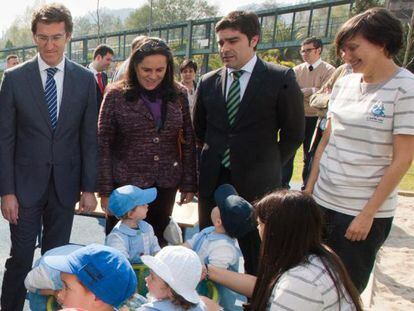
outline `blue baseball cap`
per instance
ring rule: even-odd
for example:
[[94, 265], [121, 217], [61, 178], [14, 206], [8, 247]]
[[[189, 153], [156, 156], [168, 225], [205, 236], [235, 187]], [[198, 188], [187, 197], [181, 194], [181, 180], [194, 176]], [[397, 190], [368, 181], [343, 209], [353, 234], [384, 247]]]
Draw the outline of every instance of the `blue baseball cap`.
[[220, 215], [224, 228], [229, 236], [236, 238], [241, 238], [251, 231], [254, 230], [256, 226], [253, 217], [253, 206], [247, 201], [239, 196], [235, 188], [229, 184], [223, 184], [216, 189], [214, 195], [216, 203], [220, 211]]
[[142, 189], [138, 187], [131, 185], [126, 185], [113, 190], [109, 198], [109, 202], [108, 207], [110, 212], [117, 217], [121, 217], [123, 216], [137, 206], [142, 205], [148, 204], [155, 200], [157, 195], [157, 191], [155, 187], [146, 189]]
[[91, 244], [77, 250], [66, 256], [48, 256], [44, 258], [47, 265], [52, 268], [65, 273], [76, 275], [80, 282], [101, 300], [110, 305], [116, 307], [133, 295], [137, 288], [137, 281], [135, 273], [131, 265], [125, 256], [120, 252], [114, 248], [98, 244]]

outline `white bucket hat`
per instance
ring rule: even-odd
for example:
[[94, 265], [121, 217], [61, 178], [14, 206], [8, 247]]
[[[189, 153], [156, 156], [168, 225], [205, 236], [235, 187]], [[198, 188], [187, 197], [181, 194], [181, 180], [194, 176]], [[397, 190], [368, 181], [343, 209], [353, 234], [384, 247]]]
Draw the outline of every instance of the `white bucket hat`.
[[144, 264], [162, 279], [178, 294], [188, 301], [195, 304], [199, 303], [199, 296], [196, 289], [201, 277], [202, 267], [200, 260], [196, 253], [190, 249], [182, 246], [167, 246], [154, 256], [143, 255], [141, 258]]

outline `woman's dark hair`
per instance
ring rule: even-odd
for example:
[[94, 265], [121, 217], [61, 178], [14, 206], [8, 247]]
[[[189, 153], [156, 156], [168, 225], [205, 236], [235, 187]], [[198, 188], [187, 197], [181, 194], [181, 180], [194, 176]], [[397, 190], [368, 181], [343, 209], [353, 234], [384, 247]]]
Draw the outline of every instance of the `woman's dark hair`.
[[361, 304], [358, 293], [339, 258], [332, 250], [322, 244], [322, 216], [318, 206], [311, 196], [299, 191], [280, 190], [269, 194], [255, 204], [255, 214], [257, 218], [264, 226], [261, 248], [261, 258], [258, 271], [258, 276], [249, 310], [260, 311], [265, 310], [275, 285], [282, 275], [289, 270], [308, 261], [308, 256], [312, 254], [317, 255], [322, 261], [335, 285], [339, 299], [344, 296], [343, 289], [349, 294], [357, 310], [362, 310]]
[[185, 59], [181, 64], [179, 70], [180, 68], [180, 73], [186, 69], [189, 68], [194, 70], [194, 72], [197, 72], [197, 65], [193, 60], [189, 59]]
[[[170, 101], [174, 101], [178, 95], [178, 91], [174, 79], [174, 67], [173, 56], [170, 49], [164, 41], [158, 38], [151, 37], [145, 38], [132, 54], [130, 57], [129, 64], [125, 75], [125, 79], [120, 81], [116, 86], [117, 88], [121, 88], [127, 101], [136, 101], [142, 93], [155, 93], [162, 99], [163, 103]], [[136, 70], [137, 65], [142, 62], [144, 58], [152, 55], [164, 55], [167, 60], [167, 67], [165, 75], [159, 86], [153, 91], [148, 92], [141, 86], [138, 80]]]
[[385, 51], [387, 57], [395, 56], [402, 47], [403, 30], [400, 21], [391, 13], [387, 9], [381, 8], [372, 8], [353, 17], [343, 24], [336, 35], [335, 44], [337, 55], [340, 56], [341, 50], [348, 39], [349, 40], [357, 35], [361, 35], [368, 41], [378, 46], [384, 47]]

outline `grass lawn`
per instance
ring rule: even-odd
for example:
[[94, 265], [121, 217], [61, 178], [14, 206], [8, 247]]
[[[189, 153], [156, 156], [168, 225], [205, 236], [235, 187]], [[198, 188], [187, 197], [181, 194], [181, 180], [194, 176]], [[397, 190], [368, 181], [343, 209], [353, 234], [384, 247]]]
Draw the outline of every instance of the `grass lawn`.
[[[294, 166], [294, 170], [292, 178], [292, 181], [301, 183], [302, 179], [301, 175], [303, 167], [303, 156], [302, 147], [300, 147], [297, 152], [295, 159]], [[398, 188], [401, 190], [410, 191], [414, 191], [414, 162], [413, 162], [410, 168], [402, 180]]]

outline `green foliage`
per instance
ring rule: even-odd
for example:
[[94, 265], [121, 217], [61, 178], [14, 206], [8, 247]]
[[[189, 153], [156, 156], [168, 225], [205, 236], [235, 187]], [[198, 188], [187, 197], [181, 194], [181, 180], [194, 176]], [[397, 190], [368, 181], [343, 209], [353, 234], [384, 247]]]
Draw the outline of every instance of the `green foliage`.
[[352, 9], [352, 15], [356, 15], [365, 11], [370, 8], [375, 7], [383, 7], [384, 5], [384, 0], [357, 0], [354, 5]]
[[[162, 25], [174, 23], [191, 19], [198, 19], [216, 16], [218, 12], [218, 6], [210, 5], [207, 0], [153, 0], [152, 7], [152, 25]], [[149, 26], [150, 14], [151, 11], [149, 2], [142, 6], [130, 14], [125, 23], [126, 28], [143, 28]]]

